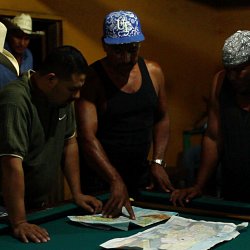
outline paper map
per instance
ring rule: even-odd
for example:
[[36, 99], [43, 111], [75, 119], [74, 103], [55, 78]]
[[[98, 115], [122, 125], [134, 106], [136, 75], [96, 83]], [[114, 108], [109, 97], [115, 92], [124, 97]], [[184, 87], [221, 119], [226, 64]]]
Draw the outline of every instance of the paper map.
[[205, 221], [198, 221], [177, 216], [173, 216], [165, 223], [154, 227], [129, 237], [114, 239], [100, 245], [102, 247], [106, 249], [116, 248], [125, 249], [162, 250], [206, 250], [221, 242], [233, 239], [239, 235], [238, 231], [248, 226], [248, 222], [244, 222], [238, 225], [232, 223], [228, 223]]
[[157, 210], [145, 209], [137, 207], [133, 207], [134, 212], [136, 217], [136, 220], [132, 220], [128, 218], [128, 214], [125, 208], [123, 210], [123, 215], [125, 216], [121, 216], [117, 218], [105, 218], [100, 214], [96, 215], [76, 216], [68, 216], [68, 218], [72, 221], [79, 222], [85, 225], [94, 226], [98, 227], [96, 228], [107, 229], [104, 227], [100, 227], [100, 225], [103, 226], [107, 226], [116, 228], [122, 230], [128, 230], [129, 225], [130, 223], [135, 224], [141, 227], [145, 227], [156, 223], [162, 221], [169, 219], [172, 215], [176, 215], [177, 213], [176, 212], [162, 211]]

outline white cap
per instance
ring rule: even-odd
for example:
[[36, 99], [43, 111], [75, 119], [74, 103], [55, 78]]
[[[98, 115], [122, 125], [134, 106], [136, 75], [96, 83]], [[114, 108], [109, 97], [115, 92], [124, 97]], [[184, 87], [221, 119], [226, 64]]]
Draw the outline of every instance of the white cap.
[[16, 16], [11, 20], [13, 24], [14, 24], [19, 28], [25, 33], [28, 34], [32, 34], [32, 20], [30, 15], [29, 14], [25, 14], [23, 13], [21, 14]]
[[2, 64], [4, 65], [16, 74], [19, 75], [19, 66], [17, 61], [13, 55], [8, 51], [4, 49], [4, 44], [7, 32], [7, 29], [4, 24], [0, 22], [0, 64]]

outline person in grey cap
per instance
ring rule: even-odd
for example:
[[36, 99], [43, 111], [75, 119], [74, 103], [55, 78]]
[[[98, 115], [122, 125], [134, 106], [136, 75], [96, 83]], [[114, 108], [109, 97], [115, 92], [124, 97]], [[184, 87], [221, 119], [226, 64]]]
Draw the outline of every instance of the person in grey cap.
[[[160, 66], [156, 63], [139, 57], [139, 50], [144, 37], [138, 17], [132, 11], [115, 11], [108, 14], [104, 19], [102, 44], [107, 56], [91, 64], [92, 72], [86, 80], [86, 85], [82, 88], [80, 100], [75, 103], [80, 151], [81, 155], [81, 173], [84, 183], [83, 191], [93, 193], [109, 189], [111, 193], [108, 201], [105, 205], [102, 212], [105, 217], [113, 217], [119, 214], [124, 205], [128, 211], [131, 217], [135, 218], [131, 206], [129, 197], [135, 197], [139, 187], [146, 187], [148, 183], [148, 173], [156, 185], [168, 193], [173, 189], [168, 176], [164, 159], [169, 136], [169, 120], [164, 76]], [[153, 159], [149, 165], [147, 159], [152, 141], [153, 143]], [[153, 184], [147, 187], [152, 189]]]
[[238, 31], [231, 36], [225, 41], [223, 49], [223, 61], [224, 69], [218, 72], [215, 76], [212, 86], [209, 109], [208, 126], [207, 130], [203, 139], [202, 148], [202, 157], [200, 166], [195, 185], [189, 188], [173, 191], [171, 199], [174, 204], [180, 204], [183, 206], [193, 198], [197, 196], [201, 195], [207, 181], [213, 172], [220, 166], [220, 179], [221, 197], [227, 200], [232, 200], [244, 202], [250, 202], [250, 112], [250, 31]]

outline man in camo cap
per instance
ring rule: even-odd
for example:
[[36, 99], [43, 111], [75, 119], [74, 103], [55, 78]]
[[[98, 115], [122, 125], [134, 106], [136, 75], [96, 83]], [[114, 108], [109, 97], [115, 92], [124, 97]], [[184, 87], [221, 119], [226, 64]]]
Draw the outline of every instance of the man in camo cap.
[[[78, 124], [78, 134], [81, 156], [85, 156], [81, 163], [82, 178], [86, 177], [86, 185], [82, 188], [87, 192], [99, 192], [109, 188], [111, 195], [103, 210], [103, 216], [112, 217], [119, 215], [123, 205], [128, 210], [130, 217], [135, 218], [130, 203], [129, 197], [135, 197], [139, 188], [147, 185], [148, 172], [156, 184], [166, 192], [174, 190], [166, 172], [164, 159], [169, 135], [169, 122], [164, 76], [160, 66], [155, 62], [138, 57], [141, 44], [144, 39], [139, 19], [134, 12], [121, 10], [109, 13], [104, 19], [102, 43], [106, 56], [91, 65], [92, 72], [81, 92], [81, 99], [75, 104]], [[153, 160], [149, 165], [147, 159], [151, 143], [153, 141]], [[96, 173], [91, 172], [91, 168], [95, 169]], [[101, 178], [97, 179], [97, 173]]]
[[202, 144], [203, 152], [199, 171], [195, 185], [189, 188], [181, 190], [175, 190], [172, 195], [172, 200], [174, 204], [179, 203], [184, 206], [189, 200], [202, 193], [204, 187], [212, 172], [220, 165], [221, 193], [222, 198], [229, 200], [234, 200], [244, 202], [250, 202], [250, 112], [250, 31], [244, 30], [239, 30], [228, 38], [225, 41], [223, 48], [222, 58], [224, 69], [218, 72], [215, 76], [212, 87], [209, 110], [208, 127]]

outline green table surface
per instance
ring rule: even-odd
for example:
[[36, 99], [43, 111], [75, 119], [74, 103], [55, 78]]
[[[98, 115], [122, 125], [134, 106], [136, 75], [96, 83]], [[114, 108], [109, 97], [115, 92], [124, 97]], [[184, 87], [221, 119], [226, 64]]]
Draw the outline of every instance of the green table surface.
[[[86, 227], [80, 224], [71, 222], [67, 217], [69, 215], [75, 215], [84, 214], [84, 212], [71, 202], [57, 207], [33, 213], [28, 216], [29, 221], [37, 223], [48, 230], [51, 238], [50, 242], [44, 243], [30, 243], [26, 244], [20, 242], [9, 234], [8, 227], [6, 223], [0, 223], [0, 250], [19, 250], [28, 249], [37, 250], [41, 249], [54, 250], [96, 250], [101, 249], [100, 244], [108, 240], [115, 238], [126, 237], [146, 229], [149, 227], [143, 229], [135, 227], [131, 228], [127, 231], [113, 230], [103, 230]], [[232, 222], [237, 224], [248, 220], [248, 215], [250, 215], [250, 204], [233, 202], [227, 202], [211, 198], [200, 198], [193, 201], [189, 208], [182, 209], [171, 206], [168, 200], [168, 194], [148, 192], [141, 192], [141, 197], [138, 198], [134, 205], [164, 210], [169, 210], [171, 207], [173, 211], [178, 211], [179, 215], [188, 218], [199, 220], [203, 220], [227, 222]], [[248, 227], [239, 233], [241, 234], [235, 239], [217, 245], [212, 249], [227, 250], [225, 249], [238, 250], [245, 250], [250, 249], [250, 231]], [[99, 196], [101, 200], [106, 200], [107, 195]], [[242, 218], [237, 218], [237, 214], [245, 216]]]

